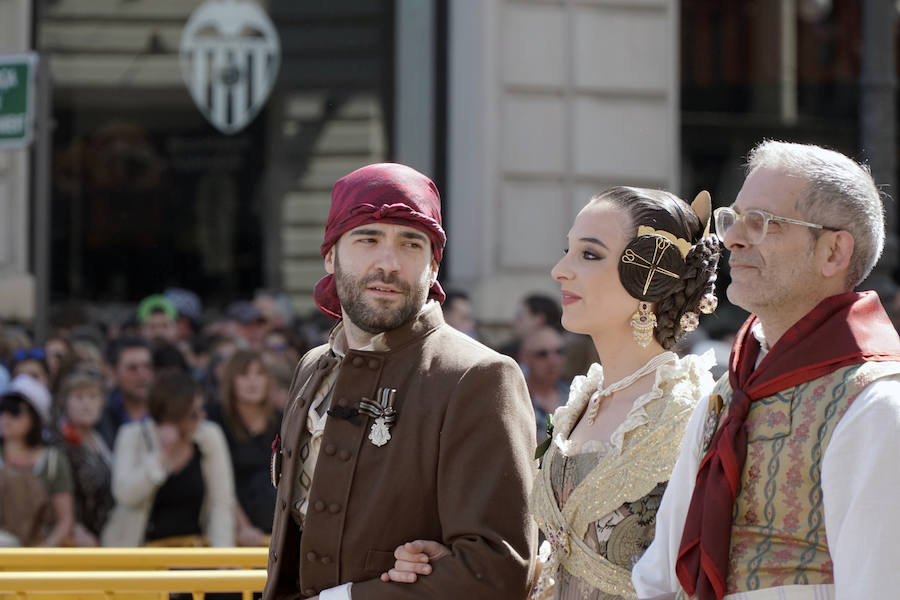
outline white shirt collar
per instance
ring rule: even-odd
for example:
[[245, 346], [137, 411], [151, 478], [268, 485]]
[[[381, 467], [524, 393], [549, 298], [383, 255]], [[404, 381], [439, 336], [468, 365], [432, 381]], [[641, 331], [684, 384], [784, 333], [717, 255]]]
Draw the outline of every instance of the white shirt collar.
[[760, 344], [760, 352], [756, 362], [756, 366], [760, 362], [769, 351], [770, 347], [766, 340], [764, 331], [761, 322], [757, 321], [751, 329], [751, 333]]

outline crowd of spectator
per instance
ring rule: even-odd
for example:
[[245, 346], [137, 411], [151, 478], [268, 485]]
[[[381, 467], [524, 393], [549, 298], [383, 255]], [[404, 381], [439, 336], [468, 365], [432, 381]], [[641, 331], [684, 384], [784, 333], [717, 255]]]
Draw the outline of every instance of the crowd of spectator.
[[52, 332], [43, 340], [33, 340], [24, 327], [5, 323], [0, 331], [0, 546], [266, 546], [271, 527], [276, 492], [269, 482], [271, 446], [280, 425], [294, 367], [308, 347], [321, 342], [331, 325], [326, 321], [298, 322], [285, 298], [266, 293], [227, 306], [219, 317], [204, 312], [199, 298], [188, 290], [173, 289], [146, 297], [122, 323], [108, 323], [70, 311], [54, 320]]

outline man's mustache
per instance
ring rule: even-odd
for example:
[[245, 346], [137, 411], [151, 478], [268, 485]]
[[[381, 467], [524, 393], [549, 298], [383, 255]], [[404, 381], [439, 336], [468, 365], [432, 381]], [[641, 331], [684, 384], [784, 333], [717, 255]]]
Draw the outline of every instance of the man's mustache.
[[363, 287], [366, 287], [374, 283], [381, 283], [399, 288], [402, 292], [408, 292], [411, 288], [410, 284], [402, 280], [394, 273], [387, 275], [383, 273], [376, 273], [366, 277], [362, 282]]

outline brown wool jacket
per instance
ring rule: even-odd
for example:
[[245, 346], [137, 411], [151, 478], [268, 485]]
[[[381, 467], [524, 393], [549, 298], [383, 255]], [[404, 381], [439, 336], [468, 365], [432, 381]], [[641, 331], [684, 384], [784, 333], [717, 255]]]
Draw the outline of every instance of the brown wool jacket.
[[[302, 534], [292, 519], [290, 505], [300, 466], [297, 449], [305, 433], [306, 412], [318, 386], [334, 361], [327, 344], [305, 354], [297, 369], [281, 431], [282, 463], [263, 600], [310, 597], [330, 587], [353, 581], [352, 599], [524, 599], [535, 556], [536, 530], [527, 511], [527, 499], [534, 473], [534, 418], [526, 385], [516, 362], [498, 354], [444, 324], [440, 307], [435, 303], [421, 312], [412, 323], [386, 333], [387, 352], [348, 351], [332, 391], [332, 406], [356, 408], [361, 398], [375, 399], [378, 388], [395, 388], [398, 417], [387, 444], [377, 448], [368, 438], [373, 419], [363, 413], [351, 420], [328, 416]], [[452, 554], [434, 563], [434, 571], [413, 584], [383, 583], [378, 576], [393, 566], [393, 551], [399, 544], [416, 539], [435, 539], [450, 547]]]

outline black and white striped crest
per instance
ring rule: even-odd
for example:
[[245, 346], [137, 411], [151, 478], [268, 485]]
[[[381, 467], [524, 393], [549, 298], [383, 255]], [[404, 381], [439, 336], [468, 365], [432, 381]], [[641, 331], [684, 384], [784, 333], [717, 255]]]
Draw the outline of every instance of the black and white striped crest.
[[233, 134], [241, 130], [255, 118], [267, 99], [274, 85], [280, 64], [280, 42], [276, 31], [268, 16], [257, 3], [251, 0], [207, 0], [194, 11], [186, 24], [181, 40], [180, 61], [183, 78], [195, 103], [211, 124], [225, 134]]

